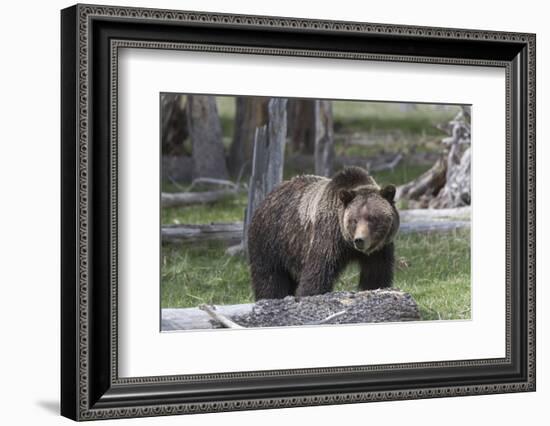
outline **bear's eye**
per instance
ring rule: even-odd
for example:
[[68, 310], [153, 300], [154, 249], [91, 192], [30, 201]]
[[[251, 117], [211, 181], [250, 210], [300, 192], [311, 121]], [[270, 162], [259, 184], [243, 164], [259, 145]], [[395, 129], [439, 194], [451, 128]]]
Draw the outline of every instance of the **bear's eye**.
[[349, 222], [350, 226], [356, 226], [357, 224], [357, 220], [352, 218]]

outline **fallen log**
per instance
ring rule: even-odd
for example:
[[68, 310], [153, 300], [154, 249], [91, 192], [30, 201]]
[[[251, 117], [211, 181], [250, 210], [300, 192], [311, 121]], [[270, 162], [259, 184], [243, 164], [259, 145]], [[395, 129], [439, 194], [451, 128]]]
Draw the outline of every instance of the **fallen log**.
[[445, 232], [448, 232], [461, 229], [465, 229], [470, 228], [470, 221], [415, 221], [413, 222], [409, 222], [401, 223], [399, 231], [399, 234], [404, 235], [414, 233]]
[[178, 206], [181, 207], [199, 204], [204, 204], [216, 202], [239, 194], [239, 191], [232, 189], [228, 190], [216, 190], [200, 192], [189, 192], [167, 193], [161, 193], [161, 207], [174, 207]]
[[403, 210], [399, 211], [401, 222], [410, 222], [420, 220], [426, 221], [445, 220], [470, 220], [471, 212], [471, 207], [469, 206], [444, 209], [415, 209]]
[[219, 241], [228, 245], [240, 243], [242, 237], [243, 227], [242, 222], [233, 222], [231, 223], [219, 223], [192, 225], [166, 225], [161, 227], [161, 238], [163, 243], [193, 243], [211, 241]]
[[[221, 328], [221, 324], [214, 322], [209, 314], [196, 306], [191, 308], [165, 308], [161, 310], [161, 331], [165, 332], [170, 331]], [[226, 305], [215, 305], [216, 312], [226, 317], [231, 317], [234, 315], [243, 314], [251, 311], [253, 304]]]
[[[234, 246], [229, 254], [242, 254], [241, 240], [243, 228], [243, 222], [234, 222], [230, 223], [218, 223], [194, 225], [166, 225], [161, 228], [162, 243], [195, 243], [203, 241], [218, 241], [227, 246]], [[440, 210], [418, 210], [402, 211], [399, 233], [404, 234], [419, 232], [446, 232], [470, 227], [469, 214], [469, 209], [467, 210], [452, 209], [448, 211]]]
[[360, 292], [336, 292], [313, 296], [301, 297], [288, 296], [283, 299], [265, 299], [252, 304], [235, 305], [210, 307], [210, 311], [216, 313], [215, 319], [199, 308], [171, 309], [162, 309], [161, 324], [161, 331], [169, 331], [211, 328], [247, 328], [266, 327], [299, 326], [392, 322], [417, 321], [421, 319], [418, 307], [411, 295], [396, 289], [380, 289]]

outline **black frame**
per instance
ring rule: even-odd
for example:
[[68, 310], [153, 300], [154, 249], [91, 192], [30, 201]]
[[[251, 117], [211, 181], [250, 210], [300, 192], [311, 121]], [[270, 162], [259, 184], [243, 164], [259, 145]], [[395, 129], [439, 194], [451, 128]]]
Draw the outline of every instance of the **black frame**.
[[[531, 34], [252, 16], [82, 5], [76, 5], [61, 12], [62, 183], [61, 382], [61, 414], [75, 420], [253, 409], [525, 391], [535, 391], [535, 35]], [[495, 66], [505, 68], [507, 77], [507, 160], [506, 171], [507, 191], [507, 349], [505, 358], [443, 362], [233, 373], [186, 376], [119, 378], [117, 372], [116, 203], [117, 199], [116, 126], [117, 49], [122, 47], [210, 50], [273, 55], [292, 55], [393, 61]]]

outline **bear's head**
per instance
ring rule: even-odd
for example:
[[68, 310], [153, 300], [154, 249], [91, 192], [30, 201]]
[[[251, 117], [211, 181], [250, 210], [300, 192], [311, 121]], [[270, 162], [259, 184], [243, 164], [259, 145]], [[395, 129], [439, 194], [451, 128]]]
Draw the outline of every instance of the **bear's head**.
[[342, 204], [343, 208], [340, 220], [344, 239], [348, 242], [357, 250], [366, 254], [374, 252], [393, 241], [399, 227], [399, 216], [394, 204], [396, 189], [394, 185], [388, 185], [381, 188], [374, 184], [352, 189], [340, 189], [339, 194], [339, 199]]

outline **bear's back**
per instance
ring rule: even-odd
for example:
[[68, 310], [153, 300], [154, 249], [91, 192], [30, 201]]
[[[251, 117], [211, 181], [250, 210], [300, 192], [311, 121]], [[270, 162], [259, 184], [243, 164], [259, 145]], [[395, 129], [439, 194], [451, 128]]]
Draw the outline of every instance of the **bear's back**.
[[304, 247], [308, 245], [315, 220], [315, 215], [318, 214], [322, 198], [330, 179], [312, 175], [300, 175], [282, 183], [273, 190], [260, 204], [254, 213], [249, 230], [249, 251], [257, 250], [265, 254], [269, 252], [272, 257], [284, 257], [287, 261], [293, 257], [302, 258]]

